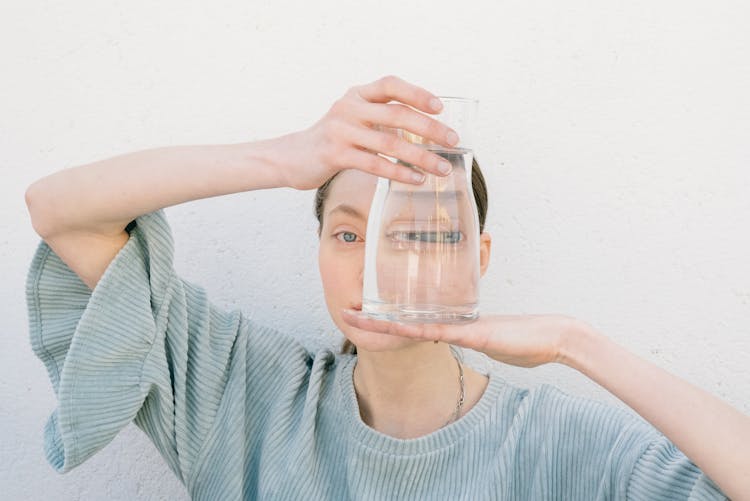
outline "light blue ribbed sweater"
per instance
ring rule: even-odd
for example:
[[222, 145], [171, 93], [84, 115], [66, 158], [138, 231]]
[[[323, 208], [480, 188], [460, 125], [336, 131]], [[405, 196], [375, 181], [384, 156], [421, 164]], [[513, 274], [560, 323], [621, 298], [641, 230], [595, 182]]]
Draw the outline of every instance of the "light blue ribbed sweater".
[[32, 347], [47, 369], [59, 403], [44, 430], [46, 458], [58, 472], [67, 472], [107, 445], [120, 430], [133, 420], [150, 438], [195, 500], [282, 499], [452, 500], [725, 499], [714, 483], [652, 426], [628, 411], [593, 400], [570, 396], [546, 384], [530, 390], [507, 384], [494, 369], [482, 398], [466, 415], [444, 428], [415, 439], [397, 439], [375, 431], [361, 420], [352, 380], [356, 356], [335, 354], [327, 350], [310, 354], [294, 337], [256, 324], [240, 311], [223, 311], [210, 302], [202, 288], [179, 277], [173, 269], [173, 240], [163, 209], [139, 217], [128, 228], [130, 236], [92, 292], [42, 240], [35, 254], [27, 278], [27, 299]]

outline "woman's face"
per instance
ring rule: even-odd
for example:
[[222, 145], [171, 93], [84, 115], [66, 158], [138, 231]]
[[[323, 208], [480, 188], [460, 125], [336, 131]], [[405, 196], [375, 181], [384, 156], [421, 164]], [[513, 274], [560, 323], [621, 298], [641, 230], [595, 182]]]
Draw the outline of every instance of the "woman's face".
[[[340, 172], [329, 186], [328, 198], [324, 201], [319, 251], [319, 266], [327, 307], [334, 322], [344, 335], [348, 339], [360, 349], [371, 351], [381, 351], [394, 350], [419, 342], [411, 339], [365, 331], [352, 327], [341, 319], [341, 308], [361, 309], [365, 252], [365, 241], [367, 220], [371, 203], [377, 184], [377, 177], [359, 170], [348, 169]], [[484, 275], [489, 259], [490, 237], [483, 232], [480, 244], [480, 272]]]

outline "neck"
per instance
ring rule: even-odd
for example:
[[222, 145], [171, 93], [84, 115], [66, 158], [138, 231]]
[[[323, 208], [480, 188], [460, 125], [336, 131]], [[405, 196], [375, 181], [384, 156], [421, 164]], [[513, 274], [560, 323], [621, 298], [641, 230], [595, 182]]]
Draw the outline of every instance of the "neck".
[[[443, 343], [422, 342], [399, 350], [379, 352], [359, 351], [353, 377], [362, 419], [370, 426], [384, 433], [401, 438], [409, 438], [426, 434], [438, 429], [454, 416], [460, 392], [459, 367], [448, 345]], [[470, 383], [466, 380], [467, 395]]]

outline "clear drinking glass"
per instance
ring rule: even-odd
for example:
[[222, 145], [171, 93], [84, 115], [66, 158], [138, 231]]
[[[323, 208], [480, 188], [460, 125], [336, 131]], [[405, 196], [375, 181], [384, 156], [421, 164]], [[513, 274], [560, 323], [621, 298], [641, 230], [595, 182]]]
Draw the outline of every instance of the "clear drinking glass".
[[379, 127], [383, 131], [395, 134], [407, 141], [428, 149], [449, 161], [454, 169], [448, 176], [433, 175], [400, 160], [382, 155], [392, 161], [414, 168], [426, 176], [422, 185], [407, 184], [386, 178], [379, 178], [369, 213], [366, 236], [362, 311], [371, 317], [412, 323], [457, 323], [475, 320], [478, 316], [479, 264], [479, 221], [472, 188], [473, 130], [478, 102], [472, 98], [440, 97], [443, 107], [441, 113], [432, 116], [455, 130], [461, 140], [454, 148], [447, 148], [405, 130]]

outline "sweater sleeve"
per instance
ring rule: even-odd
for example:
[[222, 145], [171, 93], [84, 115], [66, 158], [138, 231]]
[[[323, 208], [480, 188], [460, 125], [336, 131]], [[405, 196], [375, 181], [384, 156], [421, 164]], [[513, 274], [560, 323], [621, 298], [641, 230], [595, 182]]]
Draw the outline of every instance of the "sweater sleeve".
[[530, 418], [526, 429], [524, 447], [528, 451], [526, 461], [521, 466], [538, 474], [533, 480], [543, 484], [554, 478], [555, 488], [567, 499], [611, 499], [697, 501], [726, 499], [717, 486], [657, 429], [633, 411], [585, 397], [570, 395], [552, 386], [544, 384], [539, 387], [527, 412]]
[[728, 499], [714, 482], [706, 475], [666, 437], [654, 429], [656, 438], [649, 442], [647, 446], [636, 462], [629, 480], [627, 498], [636, 500], [641, 499], [688, 500], [693, 501], [724, 500]]
[[[112, 261], [92, 292], [43, 240], [38, 246], [27, 277], [26, 292], [32, 350], [45, 364], [57, 399], [57, 406], [47, 421], [44, 432], [44, 444], [47, 460], [59, 473], [71, 470], [108, 444], [120, 430], [133, 420], [149, 436], [177, 476], [185, 482], [214, 423], [230, 372], [234, 354], [245, 343], [237, 337], [244, 330], [249, 330], [247, 318], [238, 311], [222, 311], [209, 301], [204, 290], [177, 276], [173, 268], [173, 240], [163, 209], [139, 217], [128, 226], [129, 239]], [[270, 340], [260, 350], [272, 350]]]

